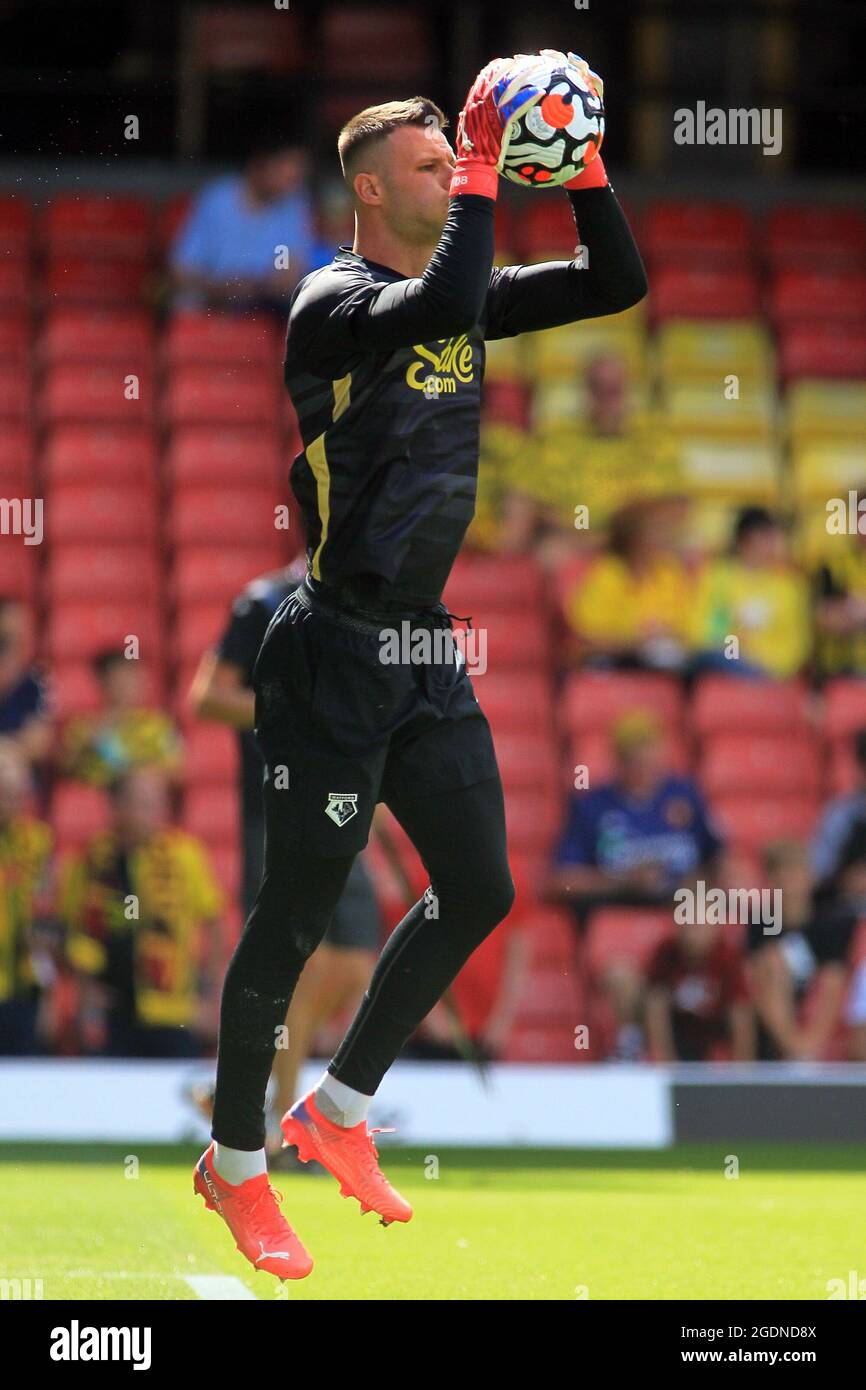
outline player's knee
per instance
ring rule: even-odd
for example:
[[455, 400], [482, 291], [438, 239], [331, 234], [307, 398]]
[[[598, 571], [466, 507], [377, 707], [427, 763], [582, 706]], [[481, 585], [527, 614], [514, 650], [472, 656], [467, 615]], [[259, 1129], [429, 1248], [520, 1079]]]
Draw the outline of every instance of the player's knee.
[[477, 915], [480, 924], [491, 930], [508, 916], [514, 904], [515, 898], [515, 889], [511, 874], [507, 865], [497, 872], [479, 876], [477, 887], [478, 902]]

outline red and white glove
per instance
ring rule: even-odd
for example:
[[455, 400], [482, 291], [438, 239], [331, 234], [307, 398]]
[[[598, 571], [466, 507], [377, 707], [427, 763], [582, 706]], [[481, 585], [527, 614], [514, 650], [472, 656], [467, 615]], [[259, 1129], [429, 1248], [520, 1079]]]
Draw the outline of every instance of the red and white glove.
[[497, 58], [481, 71], [470, 89], [459, 117], [455, 142], [457, 161], [449, 191], [451, 197], [466, 192], [496, 199], [498, 191], [497, 164], [500, 158], [503, 136], [509, 124], [542, 97], [543, 90], [531, 84], [532, 67], [538, 63], [538, 58], [527, 54], [525, 63], [515, 65], [515, 58]]

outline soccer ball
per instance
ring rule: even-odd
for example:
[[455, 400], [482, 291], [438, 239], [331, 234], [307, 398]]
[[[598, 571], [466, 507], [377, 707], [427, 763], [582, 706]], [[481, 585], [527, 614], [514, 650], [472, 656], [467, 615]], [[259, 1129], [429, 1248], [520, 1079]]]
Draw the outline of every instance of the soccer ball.
[[[542, 92], [538, 99], [505, 126], [498, 169], [505, 179], [524, 186], [543, 187], [559, 186], [577, 176], [597, 156], [604, 133], [603, 83], [576, 54], [543, 49], [530, 66], [526, 55], [517, 55], [514, 60], [516, 77], [523, 71], [526, 87]], [[519, 106], [519, 96], [513, 104]]]

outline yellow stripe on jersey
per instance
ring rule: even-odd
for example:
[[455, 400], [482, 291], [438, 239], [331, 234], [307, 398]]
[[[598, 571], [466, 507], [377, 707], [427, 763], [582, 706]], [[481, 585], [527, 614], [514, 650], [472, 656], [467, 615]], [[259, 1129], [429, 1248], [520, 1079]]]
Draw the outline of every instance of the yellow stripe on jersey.
[[[325, 432], [306, 449], [307, 459], [317, 483], [317, 504], [321, 528], [320, 540], [313, 556], [311, 568], [313, 578], [321, 580], [320, 560], [321, 552], [327, 538], [329, 518], [329, 505], [330, 473], [325, 446]], [[332, 412], [332, 424], [338, 419], [350, 405], [351, 393], [351, 372], [344, 377], [332, 382], [334, 401]]]

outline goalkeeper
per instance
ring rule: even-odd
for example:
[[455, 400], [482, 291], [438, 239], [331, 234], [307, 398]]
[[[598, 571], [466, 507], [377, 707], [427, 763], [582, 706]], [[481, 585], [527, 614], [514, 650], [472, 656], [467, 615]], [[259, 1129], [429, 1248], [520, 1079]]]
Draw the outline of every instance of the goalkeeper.
[[[276, 1040], [298, 977], [327, 928], [356, 855], [365, 846], [377, 801], [390, 807], [423, 858], [431, 886], [393, 931], [350, 1028], [318, 1085], [285, 1115], [282, 1133], [303, 1159], [315, 1158], [339, 1180], [342, 1191], [389, 1223], [409, 1220], [412, 1210], [382, 1174], [366, 1117], [370, 1101], [391, 1064], [474, 950], [509, 912], [515, 895], [507, 858], [502, 786], [490, 731], [454, 645], [441, 595], [475, 508], [484, 341], [621, 311], [643, 298], [647, 288], [643, 265], [598, 155], [566, 189], [589, 266], [570, 261], [494, 269], [494, 215], [503, 132], [543, 92], [531, 86], [537, 57], [494, 61], [474, 81], [458, 123], [454, 157], [439, 108], [422, 97], [366, 109], [344, 126], [337, 145], [356, 213], [355, 244], [300, 282], [291, 301], [284, 372], [305, 445], [289, 475], [307, 530], [307, 575], [270, 621], [255, 667], [256, 733], [265, 761], [266, 854], [263, 880], [228, 971], [223, 992], [212, 1143], [195, 1168], [195, 1190], [226, 1220], [239, 1248], [255, 1266], [285, 1279], [308, 1275], [313, 1261], [280, 1212], [265, 1169], [264, 1100]], [[406, 623], [433, 636], [433, 659], [421, 664], [383, 662], [383, 639]]]

